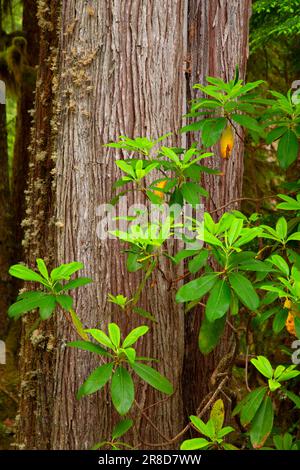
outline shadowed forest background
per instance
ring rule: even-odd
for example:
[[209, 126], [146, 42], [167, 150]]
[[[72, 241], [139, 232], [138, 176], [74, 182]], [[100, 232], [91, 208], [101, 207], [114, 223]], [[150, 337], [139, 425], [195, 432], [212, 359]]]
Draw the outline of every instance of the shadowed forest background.
[[[188, 111], [190, 100], [195, 98], [194, 83], [204, 83], [207, 75], [221, 78], [226, 81], [233, 79], [237, 65], [246, 82], [264, 80], [262, 91], [263, 97], [269, 88], [285, 95], [295, 81], [300, 80], [300, 0], [248, 0], [177, 1], [144, 0], [129, 7], [125, 0], [101, 2], [70, 0], [0, 0], [0, 79], [6, 83], [6, 105], [0, 105], [0, 339], [5, 340], [7, 352], [6, 365], [0, 365], [0, 449], [29, 448], [89, 448], [98, 440], [96, 422], [109, 434], [114, 410], [103, 405], [101, 397], [91, 399], [75, 411], [68, 402], [86, 375], [86, 355], [75, 359], [73, 351], [54, 358], [53, 351], [57, 331], [63, 331], [60, 340], [72, 333], [70, 325], [63, 326], [62, 320], [52, 320], [43, 328], [36, 320], [8, 320], [7, 311], [23, 285], [7, 273], [11, 265], [23, 262], [33, 267], [38, 256], [54, 267], [59, 262], [84, 261], [86, 275], [94, 279], [93, 286], [76, 297], [77, 312], [83, 311], [85, 324], [113, 317], [128, 326], [112, 304], [107, 305], [103, 292], [132, 291], [138, 286], [139, 277], [133, 279], [128, 287], [119, 249], [100, 247], [96, 234], [95, 210], [100, 202], [109, 201], [113, 195], [113, 163], [104, 154], [103, 145], [117, 139], [119, 135], [157, 137], [173, 130], [172, 145], [180, 146], [181, 115]], [[153, 338], [145, 346], [145, 355], [173, 358], [161, 371], [173, 379], [175, 399], [164, 402], [162, 412], [151, 406], [160, 396], [141, 388], [139, 398], [152, 422], [159, 422], [159, 431], [153, 428], [142, 412], [132, 441], [147, 446], [181, 430], [182, 424], [209, 392], [206, 381], [207, 371], [211, 373], [228, 350], [229, 341], [225, 341], [207, 358], [200, 354], [193, 341], [201, 316], [178, 315], [165, 279], [157, 277], [143, 297], [143, 305], [151, 305], [154, 317], [162, 319], [164, 333], [155, 330]], [[219, 217], [228, 209], [240, 209], [247, 217], [258, 212], [266, 225], [274, 226], [281, 212], [276, 209], [276, 194], [283, 193], [293, 196], [299, 191], [300, 157], [285, 170], [278, 163], [276, 142], [268, 144], [245, 133], [243, 140], [237, 140], [233, 153], [236, 163], [222, 161], [222, 182], [217, 184], [214, 175], [204, 175], [204, 186], [213, 195], [205, 209]], [[286, 330], [283, 339], [275, 335], [266, 340], [259, 330], [252, 342], [275, 363], [281, 363], [284, 354], [278, 345], [289, 346], [290, 334]], [[299, 414], [287, 428], [299, 440]], [[196, 131], [185, 139], [189, 145], [198, 138]], [[51, 402], [54, 395], [59, 403], [63, 396], [67, 404], [59, 406]], [[171, 268], [164, 266], [168, 278], [177, 278]], [[239, 382], [239, 397], [246, 388]], [[234, 366], [243, 368], [241, 358]], [[78, 367], [78, 380], [74, 373], [75, 363]], [[61, 129], [68, 129], [68, 135], [61, 135]], [[73, 176], [73, 170], [79, 172], [78, 180]], [[171, 312], [169, 324], [165, 311]], [[188, 29], [184, 37], [184, 21]], [[182, 400], [182, 389], [187, 396]]]

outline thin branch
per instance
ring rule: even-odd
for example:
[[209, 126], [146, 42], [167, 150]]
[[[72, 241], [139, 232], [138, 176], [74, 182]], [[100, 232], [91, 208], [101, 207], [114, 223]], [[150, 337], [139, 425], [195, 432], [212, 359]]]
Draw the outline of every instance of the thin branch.
[[0, 385], [0, 392], [1, 392], [5, 394], [13, 401], [17, 404], [18, 404], [18, 401], [12, 393], [7, 390], [4, 386]]
[[270, 199], [278, 196], [275, 193], [274, 195], [270, 195], [259, 198], [242, 197], [240, 198], [234, 199], [221, 206], [216, 209], [212, 211], [210, 211], [210, 214], [217, 212], [225, 208], [234, 203], [240, 202], [243, 201], [250, 201], [257, 202], [266, 199]]
[[[166, 442], [164, 443], [149, 443], [145, 441], [142, 441], [146, 446], [151, 448], [158, 447], [163, 447], [170, 444], [174, 443], [182, 436], [192, 427], [192, 423], [189, 423], [173, 438], [168, 440], [164, 437], [164, 438]], [[222, 389], [229, 377], [226, 375], [222, 380], [210, 398], [207, 403], [201, 411], [201, 412], [196, 415], [200, 418], [206, 413], [206, 412], [214, 401], [216, 397]], [[151, 425], [155, 426], [151, 421]]]

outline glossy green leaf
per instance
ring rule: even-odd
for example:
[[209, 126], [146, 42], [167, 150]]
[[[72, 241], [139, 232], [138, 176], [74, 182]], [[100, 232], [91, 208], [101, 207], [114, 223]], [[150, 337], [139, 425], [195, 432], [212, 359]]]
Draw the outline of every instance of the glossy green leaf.
[[11, 305], [8, 310], [8, 316], [11, 318], [17, 318], [21, 316], [21, 315], [37, 308], [38, 308], [41, 302], [47, 295], [46, 293], [40, 292], [32, 292], [29, 298], [26, 298], [19, 300]]
[[273, 370], [272, 366], [267, 358], [263, 356], [260, 355], [255, 358], [251, 359], [251, 362], [259, 372], [267, 378], [272, 378], [273, 374]]
[[202, 438], [194, 438], [192, 439], [185, 440], [181, 445], [180, 448], [182, 450], [193, 450], [202, 449], [206, 447], [210, 444], [206, 439]]
[[37, 265], [37, 266], [41, 274], [45, 279], [49, 280], [49, 276], [47, 268], [45, 263], [43, 259], [39, 258], [38, 257], [36, 261]]
[[207, 318], [211, 323], [218, 319], [224, 316], [229, 308], [231, 299], [231, 292], [229, 287], [225, 279], [218, 279], [217, 281], [210, 291], [210, 294], [207, 303], [206, 302], [205, 314]]
[[259, 298], [257, 294], [250, 281], [246, 277], [239, 273], [230, 273], [228, 277], [232, 288], [243, 304], [250, 310], [256, 310], [259, 305]]
[[149, 328], [148, 326], [143, 325], [132, 330], [127, 336], [124, 340], [122, 344], [122, 348], [126, 348], [130, 346], [136, 342], [139, 338], [148, 332]]
[[112, 357], [112, 355], [110, 354], [104, 349], [100, 346], [89, 341], [83, 341], [79, 340], [81, 341], [76, 341], [67, 343], [67, 346], [70, 347], [77, 348], [81, 350], [88, 351], [107, 357]]
[[92, 337], [101, 344], [111, 349], [115, 349], [114, 348], [113, 344], [110, 339], [102, 330], [96, 329], [88, 329], [84, 332], [91, 334]]
[[224, 315], [223, 317], [213, 322], [209, 322], [206, 317], [202, 321], [199, 333], [198, 342], [199, 347], [200, 351], [204, 354], [208, 354], [215, 348], [219, 341], [224, 331], [225, 324], [226, 318]]
[[182, 286], [178, 291], [176, 295], [176, 302], [185, 302], [202, 298], [215, 284], [219, 276], [214, 273], [208, 273], [210, 274], [205, 274], [198, 278]]
[[45, 281], [45, 279], [37, 273], [30, 269], [26, 266], [19, 264], [15, 265], [14, 265], [9, 268], [9, 274], [12, 276], [25, 281], [30, 281], [39, 282], [43, 284]]
[[76, 272], [84, 267], [82, 263], [80, 262], [70, 262], [72, 263], [63, 264], [56, 268], [52, 270], [50, 276], [53, 281], [64, 280], [69, 280], [70, 276]]
[[40, 300], [39, 307], [39, 313], [42, 320], [45, 320], [49, 318], [52, 314], [55, 309], [56, 304], [56, 300], [55, 296], [49, 295], [48, 295], [44, 297], [44, 298]]
[[202, 129], [201, 138], [204, 146], [206, 147], [210, 147], [215, 144], [217, 143], [221, 136], [223, 131], [226, 126], [227, 122], [226, 118], [222, 118], [210, 119], [206, 119], [203, 124]]
[[133, 403], [134, 399], [134, 385], [131, 376], [127, 370], [123, 367], [119, 366], [114, 373], [112, 378], [111, 385], [111, 396], [113, 404], [116, 409], [120, 415], [126, 414], [130, 409]]
[[280, 167], [286, 170], [297, 158], [299, 147], [298, 139], [294, 132], [289, 128], [286, 133], [280, 138], [277, 151], [277, 154]]
[[250, 437], [251, 443], [254, 448], [261, 448], [270, 434], [272, 430], [273, 426], [274, 414], [272, 402], [270, 396], [265, 396], [259, 408], [252, 421], [250, 432]]
[[253, 419], [263, 400], [267, 392], [267, 387], [259, 387], [248, 394], [247, 399], [244, 405], [241, 410], [240, 418], [242, 426], [247, 426]]
[[173, 387], [169, 380], [164, 377], [157, 371], [151, 367], [147, 365], [135, 362], [135, 363], [132, 367], [136, 374], [149, 384], [154, 388], [164, 393], [169, 395], [173, 393]]
[[94, 393], [102, 388], [109, 380], [112, 374], [113, 367], [113, 363], [109, 363], [101, 366], [95, 369], [86, 380], [82, 385], [78, 391], [77, 396], [78, 400], [84, 396]]
[[114, 323], [109, 323], [108, 327], [109, 337], [114, 346], [119, 347], [121, 334], [119, 326]]
[[133, 425], [133, 420], [129, 419], [123, 419], [125, 420], [121, 420], [114, 428], [112, 432], [112, 438], [113, 440], [118, 439], [124, 435]]

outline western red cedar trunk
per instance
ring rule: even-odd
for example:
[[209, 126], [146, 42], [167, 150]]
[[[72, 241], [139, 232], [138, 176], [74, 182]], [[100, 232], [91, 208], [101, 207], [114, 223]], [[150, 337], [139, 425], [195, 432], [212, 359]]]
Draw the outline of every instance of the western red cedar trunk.
[[[97, 227], [101, 219], [97, 212], [98, 205], [109, 201], [113, 194], [112, 185], [119, 176], [115, 162], [115, 152], [102, 146], [122, 134], [132, 137], [142, 135], [155, 138], [168, 131], [173, 131], [172, 145], [181, 143], [176, 131], [181, 125], [184, 97], [183, 77], [184, 31], [184, 2], [180, 0], [160, 2], [138, 1], [114, 1], [85, 3], [80, 0], [70, 0], [62, 3], [59, 34], [57, 69], [52, 79], [52, 90], [46, 91], [55, 104], [56, 114], [52, 118], [51, 141], [47, 142], [41, 105], [51, 74], [44, 60], [54, 36], [46, 41], [44, 32], [40, 60], [41, 67], [37, 97], [34, 153], [38, 156], [41, 137], [45, 142], [45, 160], [32, 168], [27, 207], [34, 204], [32, 218], [25, 240], [31, 263], [36, 255], [45, 255], [50, 247], [56, 262], [82, 261], [85, 266], [84, 274], [94, 278], [94, 284], [84, 288], [76, 295], [76, 310], [86, 326], [107, 328], [109, 321], [113, 320], [120, 324], [124, 334], [141, 323], [148, 323], [134, 315], [128, 320], [107, 301], [107, 293], [132, 295], [141, 279], [140, 274], [127, 274], [121, 244], [116, 240], [100, 241], [97, 235]], [[23, 342], [25, 362], [22, 366], [23, 383], [19, 440], [27, 448], [77, 449], [90, 447], [93, 443], [109, 438], [112, 429], [118, 418], [112, 409], [108, 396], [103, 391], [78, 402], [74, 396], [81, 383], [97, 364], [97, 359], [90, 354], [65, 347], [65, 341], [76, 338], [64, 318], [60, 317], [52, 329], [57, 339], [55, 352], [48, 352], [51, 326], [42, 326], [37, 330], [42, 339], [35, 345]], [[184, 347], [183, 315], [181, 307], [175, 304], [175, 293], [168, 288], [174, 274], [167, 262], [160, 266], [165, 275], [158, 271], [147, 286], [140, 305], [150, 311], [158, 320], [158, 324], [151, 324], [150, 334], [142, 340], [142, 353], [160, 359], [158, 369], [172, 381], [175, 391], [173, 396], [159, 405], [149, 409], [146, 413], [164, 436], [171, 437], [183, 427], [183, 407], [181, 389], [181, 378]], [[137, 413], [133, 442], [155, 442], [163, 440], [146, 419]], [[48, 218], [47, 210], [39, 220], [39, 211], [51, 206], [50, 185], [54, 188], [46, 174], [41, 177], [39, 168], [49, 161], [49, 154], [56, 160], [53, 205]], [[145, 408], [164, 397], [139, 381], [136, 387], [139, 406]], [[42, 205], [36, 203], [41, 196], [36, 185], [37, 179], [44, 193]], [[50, 219], [53, 223], [51, 231], [44, 236], [44, 229], [48, 230]], [[44, 19], [51, 22], [49, 10]], [[53, 245], [52, 233], [57, 234]]]
[[[227, 73], [234, 72], [236, 51], [241, 51], [244, 71], [247, 37], [240, 24], [241, 12], [237, 2], [188, 2], [181, 0], [160, 2], [138, 1], [111, 1], [86, 4], [78, 0], [69, 0], [62, 3], [54, 0], [49, 3], [40, 2], [39, 19], [42, 34], [30, 182], [27, 194], [27, 207], [33, 210], [25, 223], [27, 229], [24, 242], [31, 265], [38, 255], [56, 263], [78, 260], [85, 263], [85, 274], [95, 279], [93, 284], [80, 290], [76, 297], [76, 309], [86, 326], [106, 328], [110, 320], [116, 321], [125, 332], [143, 322], [134, 316], [127, 322], [119, 311], [107, 302], [107, 293], [132, 295], [141, 277], [126, 272], [119, 242], [110, 240], [104, 243], [97, 238], [97, 228], [100, 218], [97, 207], [111, 198], [113, 182], [119, 175], [114, 164], [115, 152], [101, 147], [104, 143], [117, 138], [119, 134], [156, 136], [170, 130], [175, 132], [171, 144], [181, 144], [177, 134], [185, 101], [184, 61], [189, 60], [185, 53], [186, 9], [189, 4], [189, 50], [193, 61], [188, 86], [197, 81], [203, 82], [207, 73], [225, 76], [218, 64], [225, 64]], [[26, 448], [76, 449], [88, 448], [95, 442], [108, 438], [117, 418], [111, 407], [108, 395], [102, 392], [76, 402], [75, 391], [97, 363], [91, 354], [65, 348], [65, 342], [75, 336], [63, 318], [39, 326], [29, 342], [23, 332], [21, 407], [20, 411], [19, 444]], [[193, 412], [207, 391], [207, 378], [228, 346], [226, 337], [219, 351], [206, 360], [199, 353], [197, 347], [198, 322], [189, 317], [184, 341], [184, 326], [181, 308], [174, 304], [175, 292], [170, 292], [168, 281], [175, 275], [167, 264], [162, 264], [165, 275], [157, 274], [147, 286], [141, 305], [157, 317], [158, 323], [143, 340], [142, 352], [160, 359], [159, 369], [174, 383], [175, 395], [147, 412], [159, 432], [153, 428], [145, 418], [136, 416], [136, 426], [131, 441], [147, 448], [147, 442], [164, 442], [162, 435], [173, 437], [183, 427], [183, 411]], [[237, 160], [239, 143], [231, 160], [224, 165], [225, 175], [222, 179], [209, 178], [205, 181], [213, 198], [212, 210], [238, 194], [239, 188], [228, 190], [227, 184], [237, 180], [242, 171], [241, 162]], [[163, 397], [139, 383], [137, 397], [141, 407], [146, 407]], [[185, 375], [181, 386], [184, 347], [186, 348]], [[32, 322], [25, 321], [24, 332], [32, 326]], [[212, 165], [220, 164], [220, 159], [214, 159]]]
[[23, 22], [22, 27], [27, 43], [27, 49], [25, 59], [25, 67], [22, 72], [21, 79], [18, 89], [16, 131], [13, 162], [12, 187], [12, 199], [14, 214], [14, 260], [19, 262], [22, 258], [22, 248], [23, 228], [22, 221], [25, 216], [25, 204], [24, 191], [26, 187], [27, 181], [29, 158], [30, 132], [31, 131], [32, 119], [30, 112], [33, 108], [34, 104], [35, 74], [35, 66], [37, 66], [39, 42], [39, 30], [36, 16], [37, 12], [37, 2], [34, 0], [25, 0], [23, 3]]
[[[27, 263], [35, 267], [35, 260], [39, 256], [45, 259], [46, 263], [51, 263], [55, 253], [54, 229], [53, 180], [52, 170], [54, 165], [53, 143], [56, 132], [54, 121], [56, 117], [56, 109], [54, 100], [56, 51], [58, 38], [57, 31], [57, 21], [59, 20], [60, 4], [59, 0], [52, 0], [48, 2], [39, 2], [38, 18], [39, 22], [40, 39], [39, 66], [37, 80], [34, 119], [34, 123], [31, 134], [31, 148], [29, 166], [28, 182], [25, 192], [26, 207], [29, 211], [23, 221], [24, 233], [23, 244]], [[20, 366], [21, 387], [20, 392], [20, 405], [18, 419], [17, 443], [20, 449], [49, 449], [52, 425], [52, 412], [55, 399], [53, 395], [54, 373], [53, 349], [55, 344], [53, 333], [54, 326], [52, 322], [44, 322], [42, 326], [36, 326], [36, 318], [23, 318]]]
[[[188, 68], [187, 95], [189, 100], [200, 96], [198, 91], [192, 88], [195, 83], [206, 84], [205, 77], [210, 76], [219, 77], [227, 81], [233, 78], [236, 66], [239, 65], [239, 77], [244, 80], [248, 55], [248, 28], [251, 10], [251, 0], [190, 0], [188, 14]], [[183, 382], [186, 393], [186, 409], [188, 414], [195, 411], [203, 399], [210, 390], [210, 376], [229, 349], [232, 332], [227, 328], [218, 347], [206, 357], [201, 354], [197, 346], [197, 339], [202, 317], [201, 312], [197, 311], [186, 316], [184, 377]], [[220, 168], [222, 176], [206, 175], [203, 179], [204, 186], [209, 192], [209, 196], [204, 202], [206, 211], [211, 212], [215, 219], [219, 218], [225, 210], [236, 209], [241, 205], [236, 200], [242, 196], [243, 166], [243, 156], [244, 146], [242, 140], [236, 136], [233, 152], [229, 160], [222, 160], [217, 144], [213, 149], [215, 156], [207, 161], [207, 165], [213, 168]], [[239, 135], [243, 135], [239, 128]]]

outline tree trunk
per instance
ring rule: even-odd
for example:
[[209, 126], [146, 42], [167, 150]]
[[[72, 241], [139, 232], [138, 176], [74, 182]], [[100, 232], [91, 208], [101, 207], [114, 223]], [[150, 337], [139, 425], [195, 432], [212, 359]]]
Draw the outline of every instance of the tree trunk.
[[[186, 55], [187, 8], [189, 4], [189, 48], [193, 61], [187, 88], [189, 98], [191, 83], [203, 80], [207, 73], [219, 75], [224, 73], [213, 60], [214, 53], [221, 62], [219, 48], [225, 50], [226, 70], [234, 70], [236, 53], [245, 54], [247, 41], [238, 37], [241, 33], [241, 11], [236, 1], [218, 3], [213, 1], [189, 2], [182, 0], [149, 1], [145, 0], [112, 0], [87, 3], [80, 0], [51, 0], [45, 9], [40, 1], [41, 47], [30, 180], [27, 195], [27, 208], [32, 210], [25, 221], [26, 231], [24, 242], [29, 263], [34, 266], [35, 257], [40, 256], [55, 264], [76, 260], [84, 262], [85, 274], [95, 279], [93, 284], [80, 290], [75, 299], [77, 312], [86, 326], [106, 328], [111, 319], [119, 324], [124, 333], [145, 321], [133, 316], [129, 320], [107, 301], [107, 293], [132, 295], [141, 280], [139, 274], [127, 274], [120, 244], [117, 240], [100, 241], [96, 233], [100, 219], [98, 207], [111, 199], [113, 182], [119, 177], [114, 161], [114, 151], [101, 147], [105, 143], [117, 139], [119, 135], [156, 137], [170, 130], [174, 132], [172, 145], [181, 145], [177, 132], [181, 125], [181, 114], [186, 111], [186, 87], [184, 63]], [[32, 327], [33, 321], [24, 321], [21, 376], [22, 380], [19, 444], [27, 449], [87, 449], [94, 443], [109, 437], [117, 418], [110, 405], [109, 397], [103, 391], [76, 402], [76, 390], [96, 364], [96, 359], [89, 353], [66, 348], [65, 342], [76, 337], [60, 313], [57, 320], [40, 325], [29, 342], [25, 334]], [[135, 412], [135, 429], [130, 441], [147, 449], [147, 442], [163, 442], [165, 437], [173, 437], [183, 426], [183, 415], [187, 408], [194, 412], [206, 390], [207, 374], [214, 368], [221, 352], [206, 360], [200, 355], [197, 348], [198, 324], [190, 319], [184, 336], [184, 321], [181, 307], [174, 304], [175, 292], [169, 290], [169, 281], [175, 275], [167, 263], [160, 266], [165, 275], [157, 274], [147, 286], [140, 305], [157, 317], [158, 323], [151, 326], [149, 334], [143, 338], [140, 353], [160, 359], [159, 369], [173, 382], [175, 392], [172, 397], [145, 412], [152, 422]], [[239, 192], [242, 169], [237, 148], [232, 158], [224, 167], [225, 175], [221, 180], [210, 178], [205, 181], [213, 197], [213, 204], [218, 207]], [[137, 401], [142, 409], [163, 398], [161, 394], [153, 392], [149, 387], [139, 383], [137, 387]], [[183, 347], [187, 347], [183, 385], [182, 389]], [[226, 11], [233, 25], [227, 27]], [[196, 361], [209, 369], [200, 371]], [[238, 188], [227, 188], [238, 180]], [[213, 159], [213, 166], [219, 165], [219, 159]], [[220, 351], [227, 349], [226, 339]], [[192, 392], [196, 397], [193, 404]]]
[[[27, 181], [29, 158], [29, 148], [31, 137], [32, 118], [30, 112], [34, 106], [35, 72], [35, 66], [37, 65], [39, 44], [39, 30], [36, 17], [37, 13], [37, 2], [34, 0], [25, 0], [23, 6], [23, 30], [28, 44], [26, 57], [25, 58], [26, 64], [21, 76], [21, 80], [19, 84], [17, 106], [16, 134], [15, 139], [13, 164], [12, 187], [12, 198], [14, 213], [14, 242], [15, 246], [14, 251], [14, 262], [22, 260], [22, 250], [23, 228], [22, 222], [25, 217], [25, 204], [24, 191], [26, 187]], [[29, 212], [33, 208], [28, 208]]]
[[[251, 0], [190, 0], [188, 15], [188, 54], [187, 95], [189, 100], [199, 97], [199, 92], [192, 89], [195, 83], [206, 84], [205, 77], [210, 76], [220, 77], [226, 81], [232, 79], [237, 65], [239, 66], [239, 76], [244, 80], [248, 53], [248, 28], [251, 10]], [[187, 414], [193, 413], [210, 390], [210, 383], [208, 379], [219, 364], [221, 358], [228, 352], [230, 339], [232, 332], [227, 328], [218, 347], [206, 357], [201, 354], [197, 345], [197, 339], [203, 314], [197, 311], [186, 316], [185, 338], [184, 389], [187, 393], [185, 402]], [[212, 168], [220, 168], [223, 176], [205, 175], [203, 182], [205, 187], [209, 192], [209, 196], [204, 202], [206, 211], [210, 212], [215, 219], [219, 218], [224, 211], [239, 208], [239, 202], [228, 203], [241, 197], [242, 193], [243, 169], [243, 156], [244, 146], [241, 140], [235, 135], [235, 144], [230, 160], [221, 159], [218, 144], [211, 150], [216, 154], [205, 163]], [[198, 140], [198, 136], [191, 136]], [[239, 129], [240, 136], [243, 130]]]
[[0, 172], [1, 176], [0, 181], [0, 339], [3, 339], [5, 335], [7, 327], [7, 310], [11, 297], [11, 289], [9, 279], [8, 270], [11, 259], [11, 248], [12, 242], [10, 204], [10, 192], [9, 185], [7, 140], [6, 117], [6, 106], [0, 103]]
[[[119, 242], [115, 240], [100, 241], [96, 231], [101, 218], [97, 214], [97, 207], [111, 199], [113, 182], [119, 177], [113, 152], [101, 146], [123, 134], [131, 136], [145, 135], [154, 138], [170, 130], [174, 132], [173, 144], [180, 144], [176, 133], [180, 126], [183, 107], [184, 2], [180, 0], [163, 2], [117, 1], [99, 2], [88, 7], [80, 0], [71, 0], [62, 4], [58, 57], [58, 70], [52, 82], [60, 85], [55, 91], [56, 120], [52, 119], [54, 140], [50, 153], [56, 155], [56, 206], [55, 219], [56, 229], [55, 257], [58, 263], [79, 260], [85, 263], [85, 274], [93, 278], [95, 282], [89, 287], [83, 288], [76, 298], [76, 309], [86, 326], [106, 328], [111, 318], [120, 325], [124, 333], [142, 323], [137, 316], [128, 321], [107, 301], [107, 292], [132, 296], [140, 280], [140, 275], [127, 275]], [[69, 449], [88, 448], [95, 442], [109, 437], [117, 418], [103, 392], [77, 402], [75, 392], [97, 362], [91, 355], [63, 347], [65, 341], [75, 337], [63, 318], [59, 318], [54, 328], [54, 335], [59, 338], [53, 361], [46, 352], [32, 351], [32, 345], [24, 345], [25, 362], [21, 376], [34, 376], [33, 387], [36, 393], [33, 399], [28, 396], [28, 386], [22, 392], [20, 436], [25, 436], [25, 448], [38, 448]], [[183, 310], [175, 304], [174, 293], [168, 290], [169, 284], [161, 274], [157, 274], [143, 296], [141, 305], [155, 315], [159, 323], [151, 326], [151, 333], [143, 339], [142, 353], [160, 359], [159, 369], [173, 382], [175, 393], [171, 398], [146, 413], [164, 435], [171, 437], [183, 427], [183, 409], [181, 391], [181, 376], [183, 356]], [[138, 416], [132, 442], [161, 440], [157, 432], [144, 417]], [[37, 224], [39, 243], [32, 242], [32, 232], [28, 231], [25, 238], [30, 258], [44, 252], [43, 225]], [[143, 408], [161, 399], [162, 395], [139, 383], [137, 397], [139, 405]], [[160, 265], [166, 277], [172, 279], [172, 271], [167, 263]], [[30, 204], [38, 198], [35, 187], [31, 187]], [[37, 113], [36, 133], [41, 124]], [[37, 96], [37, 112], [41, 94]], [[44, 190], [50, 194], [47, 183]], [[55, 136], [55, 127], [60, 129]], [[35, 206], [34, 223], [37, 210]]]

